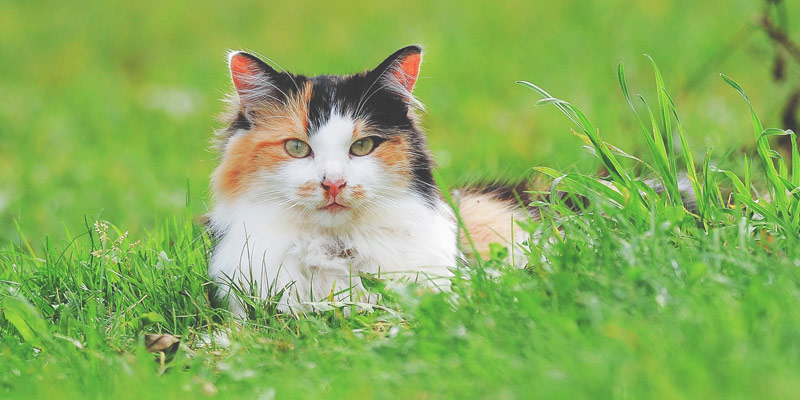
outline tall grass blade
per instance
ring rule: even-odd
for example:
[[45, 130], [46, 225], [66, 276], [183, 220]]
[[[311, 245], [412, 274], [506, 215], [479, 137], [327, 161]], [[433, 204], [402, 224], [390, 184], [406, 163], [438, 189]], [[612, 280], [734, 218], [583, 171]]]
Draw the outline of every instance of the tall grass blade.
[[774, 164], [771, 159], [769, 145], [767, 140], [761, 133], [765, 131], [760, 120], [757, 116], [749, 98], [739, 84], [724, 74], [720, 74], [723, 80], [737, 91], [745, 100], [750, 109], [752, 122], [756, 141], [757, 151], [761, 159], [767, 175], [771, 190], [772, 197], [776, 202], [781, 212], [785, 214], [788, 210], [785, 189], [780, 181], [778, 172]]

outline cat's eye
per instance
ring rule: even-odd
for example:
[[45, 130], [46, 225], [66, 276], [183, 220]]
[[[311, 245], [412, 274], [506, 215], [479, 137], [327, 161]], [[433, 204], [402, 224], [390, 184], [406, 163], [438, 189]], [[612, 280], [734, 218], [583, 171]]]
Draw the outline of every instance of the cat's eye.
[[310, 154], [311, 150], [310, 146], [306, 143], [300, 140], [296, 139], [289, 139], [284, 142], [284, 147], [287, 153], [291, 156], [297, 158], [305, 158]]
[[355, 156], [364, 156], [369, 154], [374, 149], [375, 145], [375, 140], [371, 137], [366, 137], [356, 141], [352, 144], [350, 149], [350, 153]]

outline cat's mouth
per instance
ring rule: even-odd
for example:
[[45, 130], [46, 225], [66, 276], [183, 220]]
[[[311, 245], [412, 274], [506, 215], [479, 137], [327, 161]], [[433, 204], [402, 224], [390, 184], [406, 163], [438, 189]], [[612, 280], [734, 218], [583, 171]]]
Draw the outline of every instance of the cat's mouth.
[[342, 204], [334, 201], [334, 202], [322, 207], [321, 210], [329, 212], [334, 214], [339, 212], [344, 211], [349, 209], [349, 207]]

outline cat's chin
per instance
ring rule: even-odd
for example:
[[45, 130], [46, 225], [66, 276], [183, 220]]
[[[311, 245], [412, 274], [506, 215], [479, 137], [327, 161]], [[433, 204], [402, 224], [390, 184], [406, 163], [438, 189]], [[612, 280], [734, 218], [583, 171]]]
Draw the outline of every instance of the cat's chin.
[[332, 203], [328, 205], [321, 208], [320, 207], [320, 211], [331, 214], [337, 214], [349, 211], [350, 209], [351, 208], [338, 203]]
[[337, 228], [346, 225], [351, 224], [354, 218], [353, 211], [351, 208], [336, 204], [332, 208], [330, 204], [324, 208], [318, 209], [313, 218], [314, 224], [320, 227], [327, 228]]

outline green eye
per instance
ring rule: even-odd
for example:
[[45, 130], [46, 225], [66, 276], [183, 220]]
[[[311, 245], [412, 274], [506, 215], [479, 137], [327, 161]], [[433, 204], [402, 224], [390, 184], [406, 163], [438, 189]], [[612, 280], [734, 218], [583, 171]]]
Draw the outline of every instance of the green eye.
[[358, 140], [352, 144], [350, 149], [350, 153], [355, 156], [364, 156], [370, 153], [374, 149], [375, 145], [374, 141], [371, 137], [367, 137]]
[[296, 139], [289, 139], [284, 142], [284, 146], [287, 153], [291, 156], [297, 158], [305, 158], [310, 154], [311, 150], [310, 146], [306, 143], [300, 140]]

